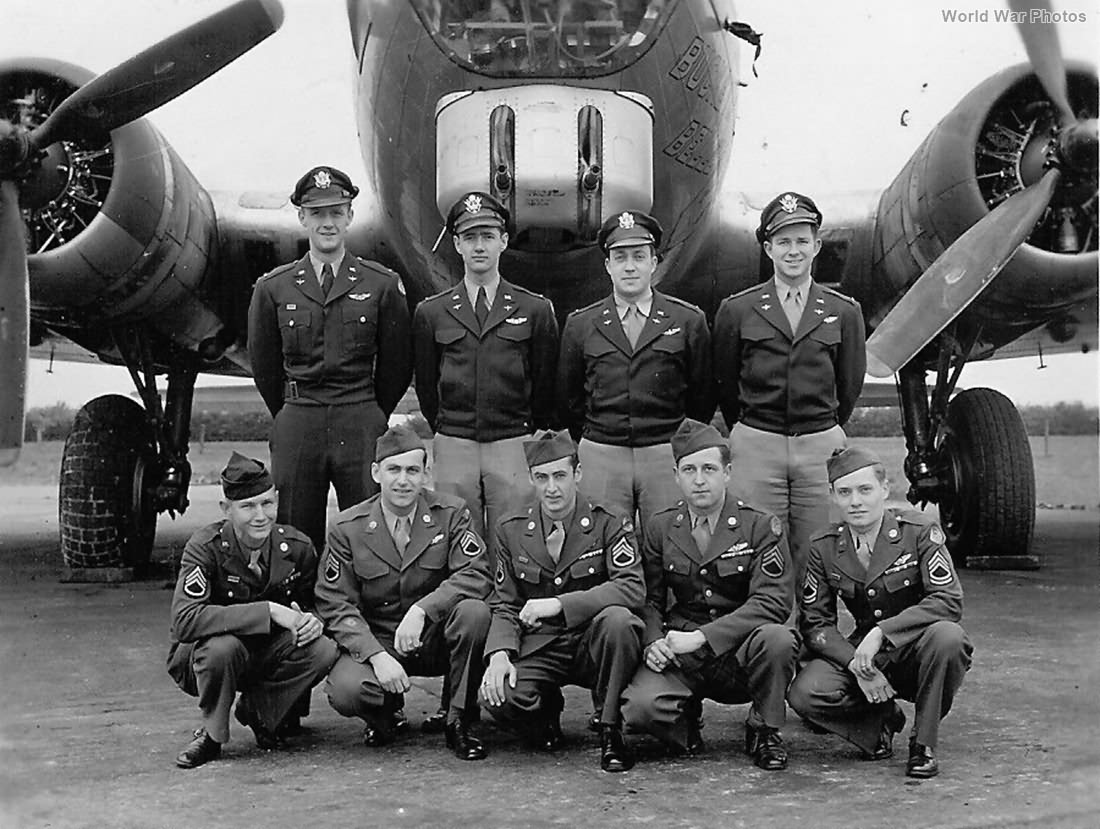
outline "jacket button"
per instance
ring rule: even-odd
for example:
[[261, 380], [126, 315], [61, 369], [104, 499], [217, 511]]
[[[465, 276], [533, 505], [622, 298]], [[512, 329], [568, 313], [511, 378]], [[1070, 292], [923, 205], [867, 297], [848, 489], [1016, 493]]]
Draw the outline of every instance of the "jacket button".
[[559, 576], [554, 579], [554, 583], [559, 586], [563, 583], [563, 579]]
[[288, 323], [289, 328], [290, 327], [292, 327], [295, 325], [295, 321], [294, 320], [290, 320]]
[[911, 583], [909, 579], [905, 579], [904, 582], [904, 586], [909, 586]]
[[869, 588], [867, 591], [868, 596], [872, 597], [876, 595], [876, 590], [873, 588]]
[[590, 566], [588, 570], [589, 574], [594, 574], [595, 572], [595, 568]]
[[709, 598], [713, 595], [713, 594], [712, 590], [708, 588], [704, 591], [704, 595]]
[[709, 614], [712, 618], [717, 617], [718, 613], [717, 609], [710, 609]]
[[874, 613], [875, 618], [881, 618], [883, 613], [881, 609], [876, 609], [875, 608]]
[[700, 569], [700, 575], [707, 575], [707, 570], [705, 567]]
[[743, 572], [744, 568], [744, 567], [739, 565], [737, 569], [738, 572]]
[[360, 323], [364, 323], [366, 322], [366, 318], [365, 316], [361, 316], [359, 319]]
[[671, 563], [668, 565], [668, 569], [671, 571], [675, 569], [674, 566], [675, 565]]

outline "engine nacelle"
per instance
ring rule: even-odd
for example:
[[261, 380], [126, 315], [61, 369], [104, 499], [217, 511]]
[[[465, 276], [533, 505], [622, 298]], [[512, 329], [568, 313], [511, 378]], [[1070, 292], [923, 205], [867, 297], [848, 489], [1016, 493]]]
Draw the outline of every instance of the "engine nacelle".
[[[874, 307], [881, 309], [872, 326], [884, 317], [894, 302], [955, 240], [1002, 201], [1029, 184], [1042, 170], [1033, 158], [1044, 146], [1052, 125], [1053, 111], [1029, 65], [1024, 64], [1001, 71], [976, 87], [941, 120], [882, 195], [878, 205], [872, 253]], [[966, 312], [976, 320], [997, 321], [1006, 333], [1013, 327], [1024, 329], [1053, 318], [1096, 291], [1097, 256], [1095, 167], [1091, 173], [1065, 170], [1050, 208], [1031, 235], [992, 284]], [[1066, 67], [1070, 101], [1078, 115], [1096, 116], [1097, 82], [1095, 70], [1083, 63], [1071, 63]]]
[[[93, 330], [141, 322], [182, 348], [199, 351], [207, 360], [218, 356], [226, 345], [222, 321], [204, 300], [204, 287], [216, 250], [216, 221], [210, 197], [161, 134], [148, 121], [138, 120], [113, 131], [111, 135], [52, 145], [23, 189], [28, 232], [32, 315], [37, 320], [60, 331]], [[0, 89], [4, 90], [3, 106], [22, 108], [13, 114], [35, 123], [49, 114], [51, 104], [93, 77], [87, 70], [53, 60], [20, 61], [0, 65]]]

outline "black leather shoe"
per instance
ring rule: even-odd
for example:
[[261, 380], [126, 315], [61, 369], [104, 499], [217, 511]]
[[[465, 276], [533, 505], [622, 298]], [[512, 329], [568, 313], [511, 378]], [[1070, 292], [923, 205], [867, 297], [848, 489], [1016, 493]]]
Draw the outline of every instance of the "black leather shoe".
[[603, 726], [601, 730], [601, 767], [605, 772], [616, 773], [628, 771], [635, 765], [635, 759], [624, 738], [620, 727]]
[[893, 756], [893, 740], [895, 735], [904, 728], [906, 721], [906, 716], [899, 706], [895, 703], [891, 714], [883, 721], [878, 741], [875, 748], [872, 752], [864, 754], [864, 758], [871, 761], [878, 761], [888, 759]]
[[788, 755], [784, 742], [778, 729], [765, 726], [755, 727], [746, 722], [745, 739], [746, 753], [752, 756], [755, 764], [762, 769], [771, 771], [787, 769]]
[[533, 749], [546, 752], [554, 752], [561, 748], [565, 745], [565, 736], [562, 730], [559, 715], [554, 715], [547, 718], [529, 734], [528, 741]]
[[471, 761], [481, 760], [487, 758], [487, 753], [481, 741], [469, 733], [467, 724], [458, 721], [446, 724], [445, 729], [446, 746], [453, 751], [456, 757], [462, 760]]
[[303, 734], [306, 729], [301, 725], [301, 720], [300, 715], [290, 712], [276, 728], [274, 734], [277, 739], [282, 740]]
[[390, 727], [383, 727], [378, 724], [371, 723], [367, 723], [363, 730], [362, 741], [365, 746], [372, 748], [384, 747], [394, 741], [395, 733]]
[[588, 719], [587, 723], [587, 727], [589, 731], [597, 734], [601, 732], [600, 712], [597, 710], [592, 713]]
[[194, 737], [188, 744], [177, 756], [175, 762], [180, 768], [195, 768], [219, 757], [221, 750], [221, 744], [213, 740], [204, 729], [200, 728], [194, 732]]
[[437, 733], [442, 733], [446, 730], [447, 722], [447, 709], [441, 706], [435, 713], [425, 718], [422, 724], [422, 728], [423, 732], [432, 734]]
[[245, 697], [241, 696], [235, 708], [235, 717], [240, 724], [250, 728], [254, 734], [257, 746], [265, 751], [278, 749], [281, 745], [281, 740], [274, 732], [263, 725], [259, 720], [258, 716]]
[[[405, 713], [403, 707], [394, 711], [391, 716], [391, 720], [390, 729], [394, 736], [405, 732], [410, 728], [409, 721]], [[445, 721], [445, 713], [444, 715], [444, 723]]]
[[685, 748], [685, 752], [690, 755], [699, 754], [705, 750], [705, 744], [701, 734], [703, 726], [702, 707], [700, 702], [694, 700], [685, 705], [685, 716], [687, 723], [687, 734]]
[[935, 777], [939, 772], [938, 762], [934, 755], [933, 749], [919, 743], [914, 739], [910, 739], [909, 746], [909, 755], [905, 774], [910, 777], [923, 779]]

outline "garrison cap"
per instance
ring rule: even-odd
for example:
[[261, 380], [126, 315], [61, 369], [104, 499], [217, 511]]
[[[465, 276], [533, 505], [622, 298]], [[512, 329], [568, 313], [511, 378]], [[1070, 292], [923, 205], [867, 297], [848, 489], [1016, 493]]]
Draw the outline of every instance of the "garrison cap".
[[865, 449], [853, 446], [842, 449], [835, 450], [833, 454], [827, 461], [827, 473], [830, 484], [834, 483], [836, 480], [860, 469], [877, 464], [881, 464], [881, 460], [873, 453]]
[[313, 168], [299, 179], [290, 198], [291, 203], [299, 207], [322, 207], [351, 202], [359, 191], [344, 172], [329, 166], [319, 166]]
[[683, 457], [708, 448], [725, 446], [726, 442], [715, 427], [690, 418], [685, 418], [671, 438], [671, 446], [675, 461], [677, 465]]
[[404, 423], [389, 428], [376, 440], [375, 461], [379, 463], [388, 457], [416, 449], [426, 450], [424, 442], [414, 429]]
[[527, 464], [529, 468], [567, 457], [572, 457], [578, 451], [568, 431], [564, 430], [556, 432], [549, 430], [545, 430], [534, 438], [523, 442], [523, 448]]
[[234, 451], [221, 474], [221, 484], [225, 498], [230, 501], [238, 501], [256, 496], [273, 488], [274, 482], [271, 474], [262, 462], [244, 456]]
[[823, 217], [813, 200], [804, 195], [793, 192], [786, 192], [776, 197], [762, 210], [760, 225], [756, 232], [757, 240], [762, 243], [778, 230], [791, 224], [807, 223], [819, 228]]
[[639, 211], [627, 210], [609, 218], [602, 224], [597, 236], [597, 244], [606, 253], [617, 247], [651, 244], [655, 250], [660, 246], [663, 231], [658, 221], [648, 214]]
[[475, 191], [467, 193], [454, 203], [447, 216], [446, 226], [452, 235], [458, 235], [467, 230], [476, 227], [495, 227], [506, 233], [510, 220], [510, 214], [506, 207], [494, 197], [484, 192]]

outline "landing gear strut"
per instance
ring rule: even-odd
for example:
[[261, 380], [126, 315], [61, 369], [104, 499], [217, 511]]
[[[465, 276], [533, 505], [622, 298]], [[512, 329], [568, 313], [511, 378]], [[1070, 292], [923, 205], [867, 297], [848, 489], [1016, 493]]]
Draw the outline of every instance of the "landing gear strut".
[[150, 560], [158, 513], [182, 514], [187, 509], [191, 467], [187, 460], [193, 392], [200, 359], [190, 352], [173, 351], [168, 361], [168, 385], [163, 408], [156, 388], [156, 371], [147, 332], [139, 330], [116, 331], [116, 342], [127, 364], [143, 404], [115, 394], [94, 399], [79, 411], [63, 452], [59, 505], [61, 550], [66, 568], [64, 579], [78, 581], [126, 580]]
[[904, 468], [911, 485], [907, 497], [911, 503], [937, 503], [950, 552], [957, 565], [993, 569], [1038, 569], [1039, 557], [1030, 551], [1035, 515], [1035, 489], [1033, 464], [1026, 429], [1015, 407], [1007, 397], [991, 389], [979, 388], [963, 391], [948, 402], [965, 360], [942, 356], [935, 386], [929, 401], [925, 369], [916, 359], [899, 370], [898, 385], [907, 451]]

